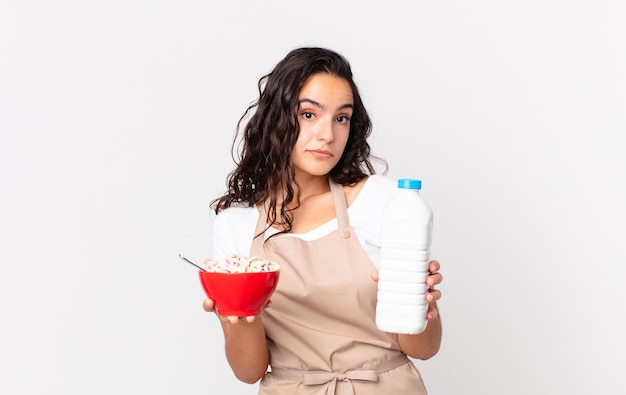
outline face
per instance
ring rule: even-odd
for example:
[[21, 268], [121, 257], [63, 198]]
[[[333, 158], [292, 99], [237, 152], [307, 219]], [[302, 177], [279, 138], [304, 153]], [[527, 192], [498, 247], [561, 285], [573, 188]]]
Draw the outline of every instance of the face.
[[343, 78], [324, 73], [319, 73], [311, 76], [306, 80], [299, 93], [298, 121], [299, 127], [299, 134], [290, 156], [296, 170], [296, 177], [313, 177], [326, 176], [338, 162], [342, 155], [348, 139], [354, 103], [352, 89], [348, 81]]

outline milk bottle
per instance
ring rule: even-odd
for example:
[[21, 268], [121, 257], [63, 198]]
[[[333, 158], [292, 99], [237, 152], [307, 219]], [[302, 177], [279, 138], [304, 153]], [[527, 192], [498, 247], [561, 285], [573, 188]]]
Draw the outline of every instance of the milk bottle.
[[403, 334], [420, 334], [426, 327], [428, 306], [425, 297], [429, 289], [425, 282], [428, 274], [433, 217], [432, 210], [420, 195], [421, 180], [411, 179], [398, 179], [398, 193], [384, 207], [381, 232], [381, 243], [376, 313], [376, 324], [379, 329], [387, 332]]

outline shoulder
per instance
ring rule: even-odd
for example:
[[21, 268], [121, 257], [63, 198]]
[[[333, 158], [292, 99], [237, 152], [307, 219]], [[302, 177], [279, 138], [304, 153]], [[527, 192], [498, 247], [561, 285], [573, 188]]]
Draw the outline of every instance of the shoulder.
[[369, 204], [382, 203], [386, 203], [397, 191], [397, 180], [388, 176], [380, 175], [373, 175], [368, 177], [362, 186], [358, 194], [354, 200], [354, 203], [358, 203], [360, 204], [364, 201]]
[[357, 195], [353, 197], [352, 202], [348, 201], [348, 209], [352, 216], [359, 217], [374, 218], [381, 215], [384, 207], [387, 203], [397, 192], [397, 180], [388, 176], [378, 175], [372, 175], [367, 178], [360, 188]]
[[[344, 189], [348, 206], [350, 206], [357, 200], [363, 200], [369, 197], [385, 197], [389, 191], [395, 192], [396, 188], [396, 180], [390, 177], [382, 175], [370, 175], [353, 185], [345, 186]], [[382, 196], [378, 195], [382, 192]], [[363, 194], [366, 198], [362, 198]]]
[[390, 191], [395, 191], [397, 188], [397, 179], [388, 176], [382, 175], [373, 175], [368, 177], [366, 184], [369, 188], [377, 190]]
[[232, 206], [219, 212], [214, 218], [214, 226], [223, 227], [235, 228], [239, 226], [248, 224], [255, 223], [258, 217], [258, 210], [254, 206], [236, 205], [237, 206]]

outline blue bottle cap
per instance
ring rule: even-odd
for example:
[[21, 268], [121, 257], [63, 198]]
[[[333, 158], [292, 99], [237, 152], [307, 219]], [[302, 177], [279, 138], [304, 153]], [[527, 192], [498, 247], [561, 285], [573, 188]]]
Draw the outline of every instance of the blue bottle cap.
[[421, 180], [415, 179], [398, 179], [398, 188], [407, 189], [415, 189], [420, 190], [421, 188]]

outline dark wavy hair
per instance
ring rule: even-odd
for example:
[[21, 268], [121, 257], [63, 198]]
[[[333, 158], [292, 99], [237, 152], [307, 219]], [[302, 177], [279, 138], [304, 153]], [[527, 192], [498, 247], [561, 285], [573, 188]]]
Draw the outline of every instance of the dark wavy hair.
[[[341, 185], [352, 185], [370, 174], [376, 174], [369, 158], [382, 160], [371, 155], [367, 138], [371, 135], [372, 125], [355, 83], [349, 62], [341, 55], [328, 49], [307, 47], [293, 50], [268, 74], [262, 77], [258, 83], [259, 98], [249, 106], [237, 124], [237, 130], [231, 151], [237, 167], [227, 177], [228, 192], [210, 203], [216, 213], [238, 203], [253, 205], [268, 201], [268, 224], [281, 224], [285, 232], [290, 232], [292, 220], [287, 206], [294, 201], [299, 207], [299, 187], [295, 179], [295, 170], [291, 160], [291, 152], [300, 132], [297, 117], [299, 92], [307, 79], [313, 74], [325, 73], [342, 78], [349, 82], [352, 89], [354, 104], [347, 144], [339, 161], [329, 174], [330, 179]], [[241, 141], [237, 144], [244, 120], [252, 115], [244, 127]], [[276, 207], [281, 192], [282, 205]], [[235, 159], [237, 151], [239, 160]]]

